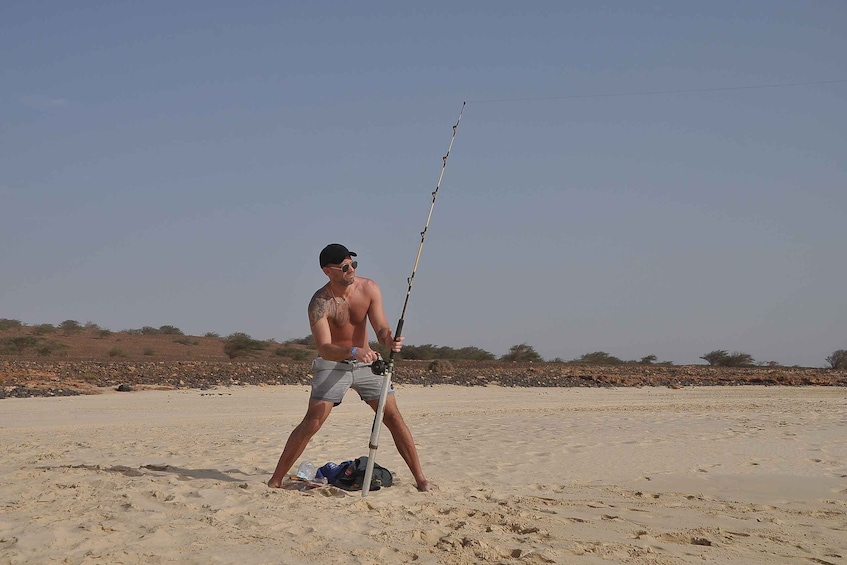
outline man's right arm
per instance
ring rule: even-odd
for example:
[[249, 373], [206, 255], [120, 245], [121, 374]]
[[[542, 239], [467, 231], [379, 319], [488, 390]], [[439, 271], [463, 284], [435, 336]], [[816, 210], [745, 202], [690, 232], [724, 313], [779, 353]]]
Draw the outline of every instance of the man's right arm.
[[327, 301], [315, 295], [312, 299], [309, 305], [308, 311], [312, 334], [315, 341], [318, 352], [321, 358], [331, 361], [342, 361], [351, 358], [351, 348], [335, 345], [332, 342], [332, 337], [328, 319]]

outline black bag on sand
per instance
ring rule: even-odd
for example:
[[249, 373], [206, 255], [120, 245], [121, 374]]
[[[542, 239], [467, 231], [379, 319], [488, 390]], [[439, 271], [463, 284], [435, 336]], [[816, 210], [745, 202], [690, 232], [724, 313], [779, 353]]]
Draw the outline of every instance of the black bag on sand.
[[[341, 470], [332, 483], [333, 485], [348, 491], [362, 490], [368, 458], [367, 456], [362, 456], [354, 460], [345, 462], [340, 464]], [[374, 462], [373, 474], [372, 472], [370, 491], [378, 490], [383, 487], [390, 487], [393, 483], [393, 475], [389, 470]]]

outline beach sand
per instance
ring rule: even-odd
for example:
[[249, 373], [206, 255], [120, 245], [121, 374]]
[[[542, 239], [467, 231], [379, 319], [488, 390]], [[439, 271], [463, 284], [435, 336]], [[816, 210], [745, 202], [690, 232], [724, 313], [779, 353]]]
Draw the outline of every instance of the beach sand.
[[[7, 399], [0, 402], [0, 563], [237, 563], [241, 564], [514, 563], [725, 563], [730, 564], [847, 563], [847, 389], [834, 387], [520, 388], [398, 385], [398, 403], [414, 435], [426, 473], [440, 490], [420, 494], [384, 427], [376, 460], [395, 473], [395, 485], [363, 496], [330, 487], [304, 492], [294, 489], [269, 489], [266, 484], [289, 432], [305, 414], [308, 386], [245, 387], [119, 393], [57, 398]], [[351, 391], [300, 458], [318, 464], [366, 455], [373, 414]]]

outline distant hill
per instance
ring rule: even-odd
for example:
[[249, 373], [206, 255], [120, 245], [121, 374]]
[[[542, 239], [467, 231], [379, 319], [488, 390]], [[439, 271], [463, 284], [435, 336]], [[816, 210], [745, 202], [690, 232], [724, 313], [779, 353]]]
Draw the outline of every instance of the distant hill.
[[[157, 329], [133, 330], [112, 332], [92, 325], [68, 329], [46, 325], [17, 325], [8, 323], [0, 326], [0, 359], [60, 360], [73, 361], [109, 360], [154, 361], [229, 361], [224, 349], [225, 338], [211, 335], [201, 336], [183, 335], [178, 329], [164, 326], [166, 334]], [[279, 343], [271, 340], [260, 342], [265, 348], [251, 351], [246, 357], [255, 360], [282, 360], [286, 358], [301, 360], [316, 356], [315, 350], [299, 343]]]

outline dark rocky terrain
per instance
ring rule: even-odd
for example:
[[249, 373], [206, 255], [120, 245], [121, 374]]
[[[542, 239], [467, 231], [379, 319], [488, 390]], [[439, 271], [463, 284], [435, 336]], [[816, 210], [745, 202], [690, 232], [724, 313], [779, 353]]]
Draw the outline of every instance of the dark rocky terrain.
[[[757, 367], [731, 368], [704, 366], [628, 365], [606, 366], [565, 363], [511, 363], [499, 361], [478, 362], [466, 361], [440, 362], [403, 360], [397, 363], [393, 377], [395, 383], [427, 386], [445, 384], [464, 386], [545, 387], [629, 387], [660, 386], [664, 387], [765, 385], [798, 386], [847, 386], [847, 372], [812, 368]], [[119, 387], [130, 390], [195, 388], [200, 389], [236, 386], [309, 384], [310, 363], [306, 361], [259, 359], [241, 361], [195, 360], [49, 360], [0, 357], [0, 398], [92, 394]]]

